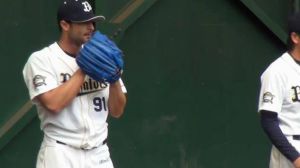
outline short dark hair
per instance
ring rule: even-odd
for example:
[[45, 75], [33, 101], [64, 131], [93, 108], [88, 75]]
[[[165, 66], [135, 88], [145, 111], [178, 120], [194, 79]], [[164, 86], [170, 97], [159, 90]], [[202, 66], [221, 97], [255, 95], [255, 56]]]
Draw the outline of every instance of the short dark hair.
[[62, 32], [62, 29], [60, 25], [60, 21], [57, 21], [59, 32]]
[[286, 43], [287, 51], [292, 51], [293, 50], [295, 45], [294, 44], [294, 43], [291, 38], [291, 32], [289, 32], [288, 35]]

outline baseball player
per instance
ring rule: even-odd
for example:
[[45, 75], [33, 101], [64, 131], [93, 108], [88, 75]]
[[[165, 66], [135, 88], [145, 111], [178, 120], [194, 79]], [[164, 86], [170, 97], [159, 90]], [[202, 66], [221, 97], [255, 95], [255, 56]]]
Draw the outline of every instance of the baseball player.
[[106, 141], [108, 133], [107, 122], [108, 114], [117, 118], [122, 115], [126, 102], [126, 89], [121, 79], [113, 83], [99, 82], [92, 79], [81, 70], [76, 63], [75, 58], [84, 43], [88, 41], [95, 29], [94, 25], [96, 21], [104, 20], [103, 16], [95, 16], [89, 2], [85, 0], [63, 0], [57, 12], [57, 19], [61, 34], [58, 41], [36, 52], [32, 53], [24, 67], [23, 72], [24, 79], [31, 99], [36, 106], [41, 123], [41, 128], [45, 134], [38, 155], [36, 166], [38, 168], [113, 168], [113, 164], [110, 158], [109, 150]]
[[289, 18], [288, 23], [288, 39], [287, 52], [283, 53], [281, 57], [277, 58], [263, 73], [261, 77], [261, 86], [258, 109], [260, 114], [262, 128], [266, 133], [273, 145], [272, 147], [269, 168], [300, 168], [300, 89], [300, 13], [296, 13]]

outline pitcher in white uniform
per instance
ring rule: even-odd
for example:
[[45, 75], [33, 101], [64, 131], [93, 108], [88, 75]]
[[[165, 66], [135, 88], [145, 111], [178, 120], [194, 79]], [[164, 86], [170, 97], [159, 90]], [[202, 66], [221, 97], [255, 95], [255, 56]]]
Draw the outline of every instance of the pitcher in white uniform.
[[57, 18], [61, 35], [58, 41], [38, 51], [32, 53], [24, 67], [23, 72], [24, 79], [32, 102], [36, 105], [39, 117], [41, 121], [41, 128], [44, 133], [44, 138], [38, 156], [36, 166], [38, 168], [113, 168], [113, 164], [110, 158], [109, 150], [106, 141], [108, 133], [107, 122], [108, 115], [118, 118], [123, 114], [126, 103], [126, 89], [121, 79], [114, 83], [110, 84], [96, 81], [83, 73], [76, 63], [75, 58], [84, 43], [88, 41], [95, 29], [95, 22], [104, 20], [104, 17], [95, 15], [89, 2], [85, 0], [63, 0], [58, 9]]

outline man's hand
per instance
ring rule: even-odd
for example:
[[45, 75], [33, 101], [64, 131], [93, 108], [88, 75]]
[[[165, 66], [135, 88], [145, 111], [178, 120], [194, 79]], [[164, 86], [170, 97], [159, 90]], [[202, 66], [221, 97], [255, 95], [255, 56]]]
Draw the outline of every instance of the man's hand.
[[295, 167], [296, 168], [300, 168], [300, 157], [298, 157], [293, 163], [293, 164]]

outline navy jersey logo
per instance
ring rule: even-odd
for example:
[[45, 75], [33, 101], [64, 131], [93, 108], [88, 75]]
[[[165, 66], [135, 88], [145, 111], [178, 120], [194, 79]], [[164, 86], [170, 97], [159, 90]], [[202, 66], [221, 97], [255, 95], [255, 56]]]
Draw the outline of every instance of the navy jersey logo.
[[60, 75], [62, 78], [61, 83], [65, 83], [67, 81], [71, 78], [71, 75], [68, 73], [61, 73]]
[[[84, 82], [82, 86], [81, 85], [80, 91], [77, 96], [79, 96], [96, 92], [101, 90], [109, 86], [108, 85], [108, 84], [104, 82], [102, 82], [96, 81], [90, 78], [89, 78], [85, 81]], [[61, 83], [64, 83], [68, 81], [69, 79], [70, 81], [71, 75], [68, 73], [62, 73], [60, 74], [61, 78]]]
[[88, 80], [84, 82], [82, 86], [81, 87], [80, 93], [77, 95], [79, 96], [91, 93], [102, 90], [107, 87], [108, 87], [108, 84], [104, 82], [101, 82], [93, 80], [90, 78], [88, 78]]
[[293, 90], [293, 94], [292, 99], [293, 102], [300, 102], [299, 98], [300, 90], [300, 86], [293, 86], [291, 89]]

